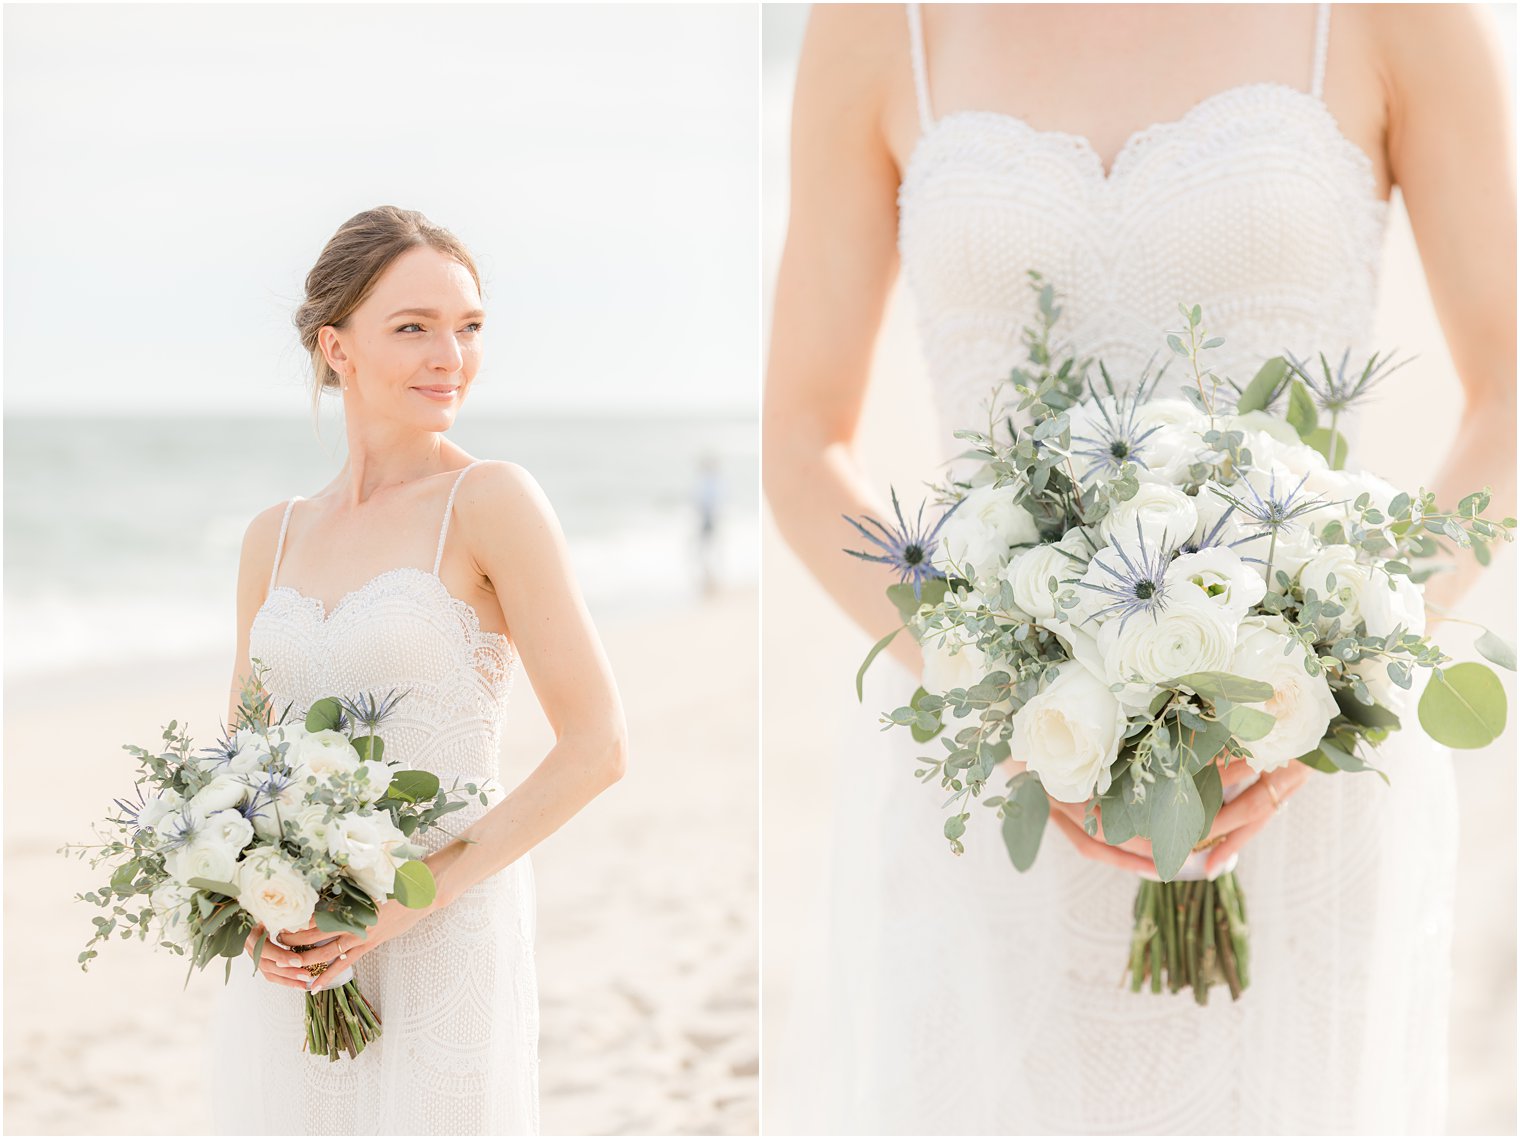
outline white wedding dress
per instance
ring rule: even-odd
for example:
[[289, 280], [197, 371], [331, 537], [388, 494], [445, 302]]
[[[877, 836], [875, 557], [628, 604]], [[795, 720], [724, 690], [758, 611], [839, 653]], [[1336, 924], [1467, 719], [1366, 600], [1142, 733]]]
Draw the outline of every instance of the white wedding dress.
[[[356, 1057], [333, 1060], [303, 1052], [303, 993], [254, 975], [251, 957], [238, 957], [217, 1007], [213, 1056], [218, 1078], [211, 1088], [220, 1134], [536, 1134], [538, 1130], [538, 1000], [534, 957], [535, 901], [531, 864], [526, 856], [462, 893], [455, 901], [355, 961], [356, 981], [381, 1018], [382, 1034]], [[270, 667], [266, 683], [277, 716], [289, 702], [297, 721], [321, 697], [406, 692], [381, 729], [388, 757], [438, 774], [446, 786], [497, 778], [503, 718], [518, 661], [506, 636], [483, 630], [472, 606], [450, 594], [438, 575], [456, 490], [473, 463], [461, 471], [448, 496], [432, 571], [407, 566], [385, 571], [326, 610], [322, 602], [276, 581], [292, 506], [286, 507], [266, 600], [253, 619], [248, 653]], [[475, 799], [440, 820], [444, 829], [458, 835], [488, 809]], [[450, 842], [450, 835], [436, 829], [419, 837], [429, 853]]]
[[[1133, 994], [1122, 986], [1137, 878], [1081, 856], [1050, 826], [1032, 871], [1019, 875], [1007, 858], [993, 812], [975, 805], [963, 857], [953, 857], [941, 833], [943, 794], [914, 780], [914, 757], [928, 753], [899, 728], [882, 735], [875, 716], [907, 702], [916, 682], [885, 655], [874, 664], [854, 745], [840, 773], [831, 888], [815, 942], [823, 962], [801, 976], [766, 1131], [886, 1133], [1432, 1133], [1444, 1129], [1450, 944], [1457, 823], [1450, 751], [1428, 739], [1411, 713], [1373, 761], [1390, 775], [1314, 775], [1242, 852], [1238, 869], [1251, 926], [1252, 986], [1233, 1004], [1222, 986], [1202, 1008], [1187, 994]], [[1201, 304], [1207, 329], [1226, 338], [1213, 367], [1244, 382], [1264, 358], [1287, 350], [1361, 360], [1372, 321], [1387, 204], [1376, 197], [1370, 159], [1343, 135], [1320, 97], [1330, 9], [1320, 4], [1310, 91], [1270, 82], [1231, 87], [1128, 139], [1108, 175], [1089, 141], [986, 110], [933, 116], [918, 11], [908, 12], [922, 132], [900, 186], [900, 247], [949, 457], [963, 449], [950, 431], [983, 424], [990, 387], [1027, 359], [1019, 334], [1038, 314], [1024, 271], [1037, 268], [1066, 297], [1056, 336], [1104, 359], [1116, 381], [1132, 378], [1182, 322], [1177, 303]], [[1178, 394], [1181, 368], [1171, 367], [1161, 394]]]

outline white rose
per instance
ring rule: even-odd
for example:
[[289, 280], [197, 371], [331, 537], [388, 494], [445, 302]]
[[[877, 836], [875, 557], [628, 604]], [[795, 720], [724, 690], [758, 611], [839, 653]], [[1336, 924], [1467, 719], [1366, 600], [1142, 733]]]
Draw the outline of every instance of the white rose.
[[1426, 628], [1426, 613], [1423, 598], [1423, 588], [1404, 575], [1391, 575], [1379, 566], [1372, 569], [1367, 587], [1361, 598], [1361, 611], [1368, 635], [1383, 637], [1389, 636], [1397, 626], [1403, 626], [1406, 631], [1416, 636], [1423, 636]]
[[276, 847], [260, 847], [249, 853], [238, 868], [239, 904], [268, 929], [271, 935], [304, 929], [311, 925], [318, 894], [291, 859]]
[[201, 827], [200, 834], [203, 840], [214, 843], [235, 851], [241, 851], [253, 839], [254, 829], [250, 821], [237, 810], [229, 809], [213, 813], [205, 819]]
[[328, 850], [331, 855], [350, 866], [360, 868], [374, 865], [397, 844], [406, 842], [406, 836], [394, 825], [388, 812], [381, 811], [368, 814], [353, 812], [336, 817], [328, 827]]
[[935, 564], [943, 571], [966, 573], [970, 566], [979, 577], [988, 578], [995, 576], [1007, 562], [1014, 546], [1039, 542], [1039, 533], [1032, 515], [1015, 501], [1017, 492], [1014, 486], [997, 487], [986, 486], [972, 490], [941, 528]]
[[164, 862], [166, 871], [178, 882], [188, 885], [193, 878], [201, 878], [224, 883], [233, 881], [240, 849], [198, 834], [195, 839], [166, 854]]
[[328, 809], [325, 804], [316, 803], [297, 810], [292, 816], [297, 834], [315, 849], [324, 851], [328, 849], [328, 842], [331, 825], [326, 819]]
[[1168, 568], [1165, 577], [1168, 605], [1198, 603], [1217, 606], [1231, 623], [1237, 623], [1265, 596], [1265, 585], [1259, 573], [1242, 561], [1237, 553], [1226, 547], [1217, 546], [1178, 556]]
[[345, 734], [330, 729], [313, 732], [304, 732], [290, 743], [286, 758], [297, 781], [303, 783], [309, 775], [321, 779], [332, 773], [350, 774], [358, 768], [362, 761]]
[[[1015, 605], [1020, 611], [1043, 623], [1054, 619], [1060, 614], [1054, 598], [1071, 587], [1062, 583], [1081, 574], [1086, 568], [1074, 559], [1062, 545], [1038, 545], [1015, 556], [1000, 574], [1011, 586]], [[1054, 577], [1057, 583], [1055, 597], [1049, 590], [1049, 580]]]
[[1199, 523], [1193, 498], [1172, 486], [1154, 482], [1142, 482], [1133, 497], [1116, 505], [1099, 525], [1108, 542], [1120, 544], [1127, 552], [1137, 551], [1142, 541], [1148, 550], [1174, 548], [1188, 541]]
[[253, 790], [243, 776], [227, 772], [215, 776], [208, 784], [190, 798], [188, 806], [192, 819], [199, 823], [219, 811], [240, 807], [248, 801]]
[[1121, 708], [1102, 681], [1075, 660], [1058, 665], [1058, 678], [1024, 704], [1012, 719], [1011, 757], [1025, 762], [1039, 777], [1045, 790], [1058, 801], [1077, 803], [1107, 791], [1111, 782], [1110, 768], [1118, 755], [1127, 722]]
[[379, 905], [388, 899], [394, 889], [395, 874], [398, 863], [389, 856], [378, 858], [372, 865], [361, 867], [350, 866], [346, 871], [347, 875]]
[[1141, 714], [1164, 683], [1193, 672], [1226, 671], [1235, 648], [1237, 624], [1216, 606], [1183, 606], [1166, 608], [1154, 615], [1142, 612], [1130, 616], [1128, 620], [1108, 620], [1097, 633], [1098, 648], [1106, 664], [1106, 679], [1109, 684], [1122, 683], [1125, 687], [1118, 694], [1119, 703], [1130, 713]]
[[195, 890], [180, 883], [171, 878], [162, 882], [148, 894], [148, 904], [158, 922], [159, 935], [162, 941], [188, 948], [190, 941], [190, 910]]
[[[1310, 676], [1305, 668], [1306, 657], [1302, 647], [1283, 631], [1287, 627], [1280, 617], [1248, 617], [1242, 624], [1235, 653], [1227, 672], [1268, 683], [1275, 689], [1272, 699], [1251, 705], [1275, 717], [1274, 727], [1264, 738], [1248, 742], [1251, 767], [1258, 772], [1272, 771], [1315, 749], [1339, 710], [1325, 674]], [[1293, 651], [1284, 652], [1291, 642]]]
[[[1371, 567], [1357, 561], [1357, 551], [1349, 545], [1333, 545], [1325, 547], [1302, 567], [1299, 574], [1300, 585], [1306, 591], [1312, 589], [1321, 601], [1331, 601], [1343, 607], [1345, 611], [1338, 617], [1342, 630], [1354, 629], [1363, 618], [1363, 603], [1371, 592]], [[1321, 618], [1317, 623], [1321, 633], [1329, 628], [1331, 618]], [[1331, 575], [1335, 578], [1333, 590], [1329, 584]]]

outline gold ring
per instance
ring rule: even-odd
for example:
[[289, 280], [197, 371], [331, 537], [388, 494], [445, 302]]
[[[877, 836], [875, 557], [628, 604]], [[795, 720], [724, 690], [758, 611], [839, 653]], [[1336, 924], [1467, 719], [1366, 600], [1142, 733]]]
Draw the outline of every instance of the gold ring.
[[1263, 776], [1262, 783], [1272, 801], [1275, 812], [1280, 810], [1281, 806], [1281, 801], [1279, 796], [1270, 782], [1269, 783]]
[[305, 966], [306, 971], [313, 976], [319, 976], [330, 967], [331, 961]]

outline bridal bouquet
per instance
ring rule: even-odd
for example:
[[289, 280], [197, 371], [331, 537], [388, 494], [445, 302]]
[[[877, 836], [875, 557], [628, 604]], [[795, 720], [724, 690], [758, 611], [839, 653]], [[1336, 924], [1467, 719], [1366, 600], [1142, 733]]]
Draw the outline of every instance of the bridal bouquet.
[[[968, 445], [969, 477], [937, 489], [944, 511], [932, 525], [906, 521], [893, 493], [897, 524], [847, 519], [875, 548], [850, 554], [892, 566], [902, 580], [887, 589], [905, 624], [873, 646], [856, 679], [903, 628], [922, 644], [924, 686], [883, 722], [907, 728], [924, 744], [938, 736], [942, 754], [923, 758], [917, 776], [950, 792], [944, 835], [959, 854], [972, 798], [996, 812], [1010, 859], [1021, 872], [1034, 863], [1052, 799], [1086, 806], [1084, 829], [1114, 846], [1137, 836], [1149, 840], [1156, 873], [1140, 883], [1128, 969], [1132, 990], [1190, 987], [1201, 1004], [1213, 983], [1227, 983], [1234, 999], [1250, 983], [1245, 905], [1232, 858], [1212, 880], [1204, 872], [1208, 836], [1221, 804], [1246, 785], [1223, 786], [1225, 764], [1248, 764], [1250, 779], [1297, 761], [1328, 774], [1373, 770], [1367, 754], [1408, 716], [1414, 667], [1433, 670], [1416, 712], [1431, 737], [1456, 749], [1485, 746], [1501, 733], [1508, 712], [1499, 678], [1477, 661], [1454, 664], [1426, 636], [1421, 582], [1437, 570], [1413, 564], [1452, 542], [1488, 562], [1490, 540], [1512, 541], [1515, 519], [1486, 519], [1490, 495], [1480, 490], [1445, 512], [1424, 489], [1411, 496], [1370, 473], [1340, 469], [1347, 449], [1337, 419], [1389, 371], [1376, 355], [1358, 372], [1274, 356], [1244, 388], [1211, 373], [1201, 358], [1223, 342], [1202, 332], [1200, 307], [1179, 306], [1187, 325], [1166, 339], [1189, 372], [1183, 398], [1157, 398], [1148, 366], [1130, 387], [1118, 387], [1100, 361], [1101, 386], [1088, 381], [1089, 360], [1054, 359], [1049, 334], [1060, 311], [1050, 287], [1031, 274], [1039, 294], [1040, 326], [1024, 330], [1030, 361], [995, 389], [986, 427], [956, 432]], [[1476, 646], [1489, 660], [1514, 670], [1514, 649], [1487, 631]], [[1008, 777], [1002, 793], [983, 794], [996, 771]]]
[[[413, 909], [433, 904], [437, 888], [420, 846], [410, 841], [477, 794], [484, 805], [488, 793], [473, 783], [443, 791], [436, 775], [387, 762], [378, 728], [403, 697], [330, 697], [315, 702], [302, 723], [272, 721], [262, 665], [256, 660], [232, 727], [218, 744], [192, 756], [190, 736], [172, 720], [163, 733], [166, 748], [158, 753], [124, 744], [140, 761], [133, 797], [114, 800], [118, 811], [107, 818], [103, 844], [66, 844], [59, 853], [95, 851], [90, 865], [110, 864], [109, 882], [78, 897], [112, 912], [94, 918], [95, 932], [78, 959], [83, 969], [98, 952], [90, 947], [113, 936], [147, 938], [191, 959], [191, 972], [226, 957], [227, 978], [255, 923], [265, 927], [253, 951], [256, 969], [270, 934], [309, 928], [362, 935], [378, 920], [377, 906], [392, 898]], [[341, 981], [305, 995], [305, 1048], [334, 1060], [345, 1050], [352, 1059], [380, 1034], [380, 1020], [347, 968]]]

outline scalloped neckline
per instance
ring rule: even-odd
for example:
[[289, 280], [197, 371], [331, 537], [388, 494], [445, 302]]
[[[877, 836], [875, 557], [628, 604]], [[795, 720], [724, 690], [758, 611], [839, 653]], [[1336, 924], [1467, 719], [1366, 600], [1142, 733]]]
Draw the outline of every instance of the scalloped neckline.
[[358, 587], [346, 593], [329, 609], [321, 599], [312, 597], [289, 585], [278, 585], [271, 589], [255, 614], [255, 620], [265, 609], [274, 595], [282, 591], [287, 592], [316, 610], [319, 624], [325, 627], [354, 599], [368, 590], [377, 583], [391, 576], [401, 574], [416, 574], [435, 582], [446, 600], [468, 615], [466, 619], [469, 630], [476, 637], [495, 638], [505, 645], [515, 660], [516, 653], [507, 634], [484, 629], [480, 625], [479, 615], [470, 604], [450, 592], [439, 575], [416, 567], [398, 567], [382, 571]]
[[1376, 177], [1371, 156], [1346, 135], [1322, 98], [1282, 82], [1262, 81], [1232, 86], [1203, 97], [1177, 118], [1153, 123], [1130, 134], [1121, 145], [1109, 169], [1105, 171], [1102, 159], [1088, 136], [1066, 131], [1037, 129], [1019, 116], [995, 110], [969, 109], [950, 111], [933, 119], [927, 131], [921, 131], [911, 150], [903, 171], [902, 184], [907, 185], [928, 141], [938, 134], [943, 124], [959, 120], [996, 122], [1012, 126], [1035, 138], [1068, 141], [1080, 149], [1088, 171], [1105, 191], [1112, 191], [1135, 164], [1134, 154], [1151, 138], [1173, 133], [1188, 126], [1216, 105], [1248, 92], [1269, 90], [1290, 93], [1317, 111], [1364, 178], [1368, 201], [1379, 207], [1388, 207], [1391, 200], [1378, 197]]

